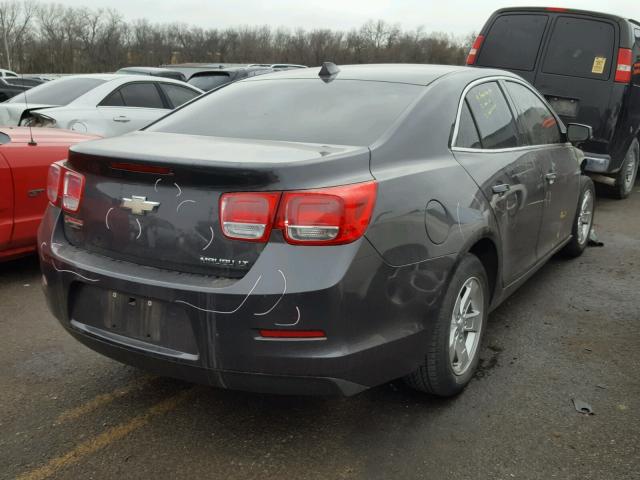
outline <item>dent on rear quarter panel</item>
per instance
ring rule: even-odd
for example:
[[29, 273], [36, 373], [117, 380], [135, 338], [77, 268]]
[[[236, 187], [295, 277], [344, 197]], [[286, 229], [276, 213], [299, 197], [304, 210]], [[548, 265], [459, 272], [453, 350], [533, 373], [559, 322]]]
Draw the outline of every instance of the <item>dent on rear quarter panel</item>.
[[[409, 265], [448, 255], [457, 256], [458, 252], [464, 251], [489, 230], [492, 220], [490, 208], [484, 196], [471, 178], [455, 159], [448, 146], [461, 92], [466, 84], [478, 77], [477, 73], [464, 72], [439, 79], [430, 86], [421, 100], [399, 123], [395, 132], [386, 140], [372, 148], [371, 169], [379, 184], [378, 198], [367, 237], [386, 262], [393, 266]], [[440, 243], [436, 244], [428, 237], [426, 225], [426, 205], [433, 200], [438, 201], [444, 208], [445, 216], [439, 220]]]

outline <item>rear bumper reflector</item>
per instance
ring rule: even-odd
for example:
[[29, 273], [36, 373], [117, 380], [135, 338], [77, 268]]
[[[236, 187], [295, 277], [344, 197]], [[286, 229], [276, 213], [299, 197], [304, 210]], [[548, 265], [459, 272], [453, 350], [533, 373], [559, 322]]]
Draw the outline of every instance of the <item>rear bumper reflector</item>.
[[315, 339], [326, 338], [325, 332], [321, 330], [294, 330], [272, 329], [261, 329], [259, 332], [261, 337], [265, 338], [296, 339]]

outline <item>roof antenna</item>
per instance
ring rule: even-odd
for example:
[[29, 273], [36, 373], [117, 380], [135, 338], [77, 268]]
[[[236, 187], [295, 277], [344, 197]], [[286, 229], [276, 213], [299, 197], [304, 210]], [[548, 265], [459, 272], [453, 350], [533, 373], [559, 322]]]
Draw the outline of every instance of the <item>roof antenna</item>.
[[[25, 107], [25, 112], [29, 113], [28, 112], [28, 102], [25, 85], [24, 82], [24, 73], [20, 73], [21, 77], [23, 81], [23, 85], [21, 86], [25, 89], [23, 91]], [[30, 146], [37, 146], [37, 142], [34, 140], [31, 123], [30, 121], [28, 124], [30, 138], [28, 144]]]
[[324, 62], [318, 74], [321, 79], [326, 83], [328, 83], [332, 81], [336, 75], [340, 72], [340, 68], [336, 64], [332, 62]]

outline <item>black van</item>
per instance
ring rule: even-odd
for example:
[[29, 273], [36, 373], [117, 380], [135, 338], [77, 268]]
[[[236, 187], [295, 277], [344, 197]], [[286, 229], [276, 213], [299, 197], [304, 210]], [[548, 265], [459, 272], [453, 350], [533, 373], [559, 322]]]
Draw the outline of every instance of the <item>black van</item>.
[[584, 123], [593, 127], [593, 139], [582, 145], [587, 159], [586, 169], [595, 180], [609, 185], [614, 196], [625, 199], [632, 191], [640, 161], [640, 147], [638, 141], [640, 125], [640, 23], [609, 14], [561, 8], [505, 8], [495, 12], [483, 27], [467, 57], [467, 65], [505, 69], [518, 74], [530, 82], [546, 97], [565, 123]]

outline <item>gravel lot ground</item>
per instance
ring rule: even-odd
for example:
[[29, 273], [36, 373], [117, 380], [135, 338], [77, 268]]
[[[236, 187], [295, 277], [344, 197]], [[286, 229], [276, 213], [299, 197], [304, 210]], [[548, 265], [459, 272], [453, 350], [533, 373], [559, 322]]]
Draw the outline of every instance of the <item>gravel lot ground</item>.
[[[151, 376], [95, 354], [69, 337], [46, 310], [35, 257], [0, 265], [0, 477], [25, 479], [128, 478], [311, 478], [550, 479], [640, 479], [640, 185], [633, 197], [623, 202], [600, 198], [596, 215], [597, 232], [605, 248], [591, 248], [578, 260], [554, 259], [491, 316], [480, 372], [465, 393], [453, 400], [439, 400], [414, 393], [397, 381], [349, 398], [310, 398], [269, 396], [219, 390]], [[572, 397], [590, 403], [595, 414], [586, 416], [573, 409]]]

